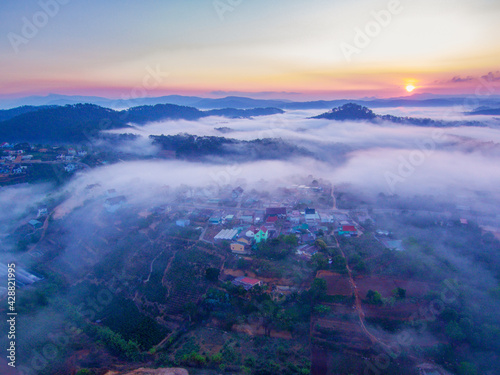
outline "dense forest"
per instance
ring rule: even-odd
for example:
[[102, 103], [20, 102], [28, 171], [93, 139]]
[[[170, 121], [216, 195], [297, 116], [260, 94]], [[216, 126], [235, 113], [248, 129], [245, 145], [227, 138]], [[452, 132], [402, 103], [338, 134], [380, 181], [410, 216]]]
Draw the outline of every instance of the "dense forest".
[[170, 104], [160, 104], [153, 106], [143, 106], [130, 108], [121, 112], [91, 104], [78, 104], [76, 105], [38, 107], [28, 106], [7, 110], [0, 111], [0, 131], [2, 135], [2, 141], [46, 142], [59, 143], [80, 143], [89, 141], [97, 135], [100, 131], [121, 128], [127, 128], [131, 122], [140, 125], [150, 122], [165, 120], [189, 120], [193, 121], [210, 116], [219, 116], [231, 118], [251, 118], [255, 116], [262, 116], [283, 113], [281, 109], [269, 108], [261, 108], [244, 110], [236, 109], [224, 109], [205, 111], [201, 111], [195, 108]]

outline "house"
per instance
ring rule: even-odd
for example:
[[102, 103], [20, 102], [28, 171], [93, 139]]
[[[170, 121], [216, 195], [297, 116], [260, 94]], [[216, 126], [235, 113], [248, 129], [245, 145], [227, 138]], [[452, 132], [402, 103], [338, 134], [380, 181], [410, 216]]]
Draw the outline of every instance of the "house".
[[299, 211], [298, 210], [294, 210], [288, 215], [288, 219], [291, 223], [296, 224], [300, 223], [300, 218], [301, 216]]
[[255, 232], [254, 237], [256, 243], [260, 243], [262, 241], [267, 241], [267, 240], [269, 237], [269, 233], [268, 229], [264, 226], [263, 226]]
[[315, 223], [315, 222], [320, 220], [319, 214], [317, 213], [315, 209], [313, 209], [307, 208], [305, 211], [305, 217], [306, 223]]
[[296, 251], [296, 254], [303, 259], [308, 260], [309, 260], [313, 257], [312, 256], [318, 253], [318, 248], [314, 245], [306, 245], [308, 244], [300, 246]]
[[40, 221], [36, 220], [30, 220], [29, 223], [29, 225], [33, 227], [34, 229], [38, 229], [42, 227], [43, 225]]
[[394, 251], [403, 251], [406, 249], [404, 249], [402, 240], [397, 240], [385, 239], [381, 239], [383, 240], [378, 240], [388, 249]]
[[221, 217], [217, 216], [212, 216], [211, 218], [210, 216], [209, 223], [213, 225], [217, 225], [221, 224], [222, 220]]
[[190, 225], [190, 220], [188, 219], [178, 219], [180, 220], [176, 220], [176, 225], [180, 227], [186, 227]]
[[250, 248], [251, 242], [248, 238], [243, 237], [230, 244], [231, 251], [236, 254], [249, 254], [250, 252]]
[[334, 221], [333, 216], [325, 213], [321, 213], [321, 223], [333, 223]]
[[232, 283], [237, 286], [242, 286], [245, 290], [249, 290], [258, 285], [258, 286], [262, 286], [262, 282], [259, 280], [243, 276], [235, 279], [234, 279]]
[[256, 243], [260, 243], [262, 241], [266, 241], [269, 237], [269, 231], [265, 226], [259, 227], [261, 228], [252, 226], [249, 229], [246, 233], [246, 237], [255, 240]]
[[299, 225], [292, 228], [292, 232], [300, 234], [301, 233], [305, 233], [309, 231], [309, 225], [305, 223], [300, 225]]
[[269, 207], [271, 208], [266, 208], [266, 214], [265, 212], [266, 217], [272, 216], [275, 217], [282, 219], [286, 218], [287, 212], [287, 211], [286, 207]]
[[241, 222], [249, 224], [253, 224], [254, 222], [254, 215], [252, 214], [244, 213], [244, 214], [240, 216], [240, 218]]
[[23, 155], [21, 158], [21, 160], [31, 160], [33, 159], [33, 155]]
[[278, 217], [276, 216], [270, 216], [266, 219], [266, 223], [269, 224], [274, 224], [278, 221]]
[[238, 229], [224, 229], [220, 231], [214, 238], [215, 241], [232, 241], [238, 234]]
[[300, 235], [300, 242], [303, 243], [307, 243], [312, 242], [316, 240], [316, 237], [313, 233], [309, 232]]
[[3, 148], [9, 148], [13, 147], [12, 145], [7, 142], [4, 142], [0, 144], [0, 147]]
[[339, 228], [338, 234], [346, 237], [357, 236], [358, 234], [357, 230], [354, 225], [350, 225], [342, 224], [340, 230]]

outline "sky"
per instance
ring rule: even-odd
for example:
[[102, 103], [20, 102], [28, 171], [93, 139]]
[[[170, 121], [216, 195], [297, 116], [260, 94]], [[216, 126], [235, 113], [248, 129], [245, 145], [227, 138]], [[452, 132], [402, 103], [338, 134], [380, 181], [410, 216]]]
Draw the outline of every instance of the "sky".
[[0, 7], [0, 97], [15, 97], [50, 94], [96, 95], [117, 98], [176, 94], [215, 97], [238, 95], [296, 100], [374, 97], [394, 97], [408, 95], [407, 86], [415, 86], [413, 93], [454, 94], [472, 94], [480, 88], [500, 93], [500, 45], [497, 40], [500, 30], [500, 3], [496, 0], [255, 0], [144, 0], [140, 1], [124, 0], [2, 0]]

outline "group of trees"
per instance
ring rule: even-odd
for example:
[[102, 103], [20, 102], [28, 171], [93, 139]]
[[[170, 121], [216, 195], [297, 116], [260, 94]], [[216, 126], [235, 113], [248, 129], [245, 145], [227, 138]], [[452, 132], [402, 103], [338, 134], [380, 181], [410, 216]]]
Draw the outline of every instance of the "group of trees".
[[286, 142], [280, 139], [259, 139], [248, 141], [243, 141], [224, 137], [206, 136], [199, 136], [187, 134], [179, 134], [177, 135], [171, 135], [151, 136], [153, 143], [159, 145], [165, 150], [175, 151], [178, 158], [195, 160], [208, 156], [220, 156], [236, 158], [240, 160], [271, 160], [284, 158], [297, 155], [310, 156], [308, 151]]
[[276, 238], [261, 242], [257, 244], [255, 253], [259, 257], [275, 260], [279, 260], [283, 259], [292, 253], [298, 242], [296, 235], [281, 235]]

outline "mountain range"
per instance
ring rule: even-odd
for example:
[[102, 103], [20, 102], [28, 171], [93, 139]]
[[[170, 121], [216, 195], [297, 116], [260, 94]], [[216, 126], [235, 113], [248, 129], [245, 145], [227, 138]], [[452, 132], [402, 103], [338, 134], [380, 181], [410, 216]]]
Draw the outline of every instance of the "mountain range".
[[[172, 95], [156, 97], [149, 97], [126, 99], [112, 99], [94, 96], [73, 96], [54, 94], [43, 96], [33, 96], [17, 99], [0, 98], [0, 109], [8, 109], [23, 106], [67, 105], [85, 103], [93, 104], [108, 108], [119, 109], [148, 105], [165, 104], [171, 104], [194, 107], [200, 109], [222, 109], [226, 108], [249, 109], [261, 107], [271, 107], [288, 110], [328, 109], [351, 102], [372, 108], [391, 107], [438, 107], [465, 106], [468, 102], [468, 96], [451, 96], [427, 94], [423, 93], [410, 96], [385, 99], [367, 98], [357, 100], [347, 99], [334, 100], [296, 101], [273, 99], [256, 99], [239, 96], [230, 96], [215, 99], [192, 96]], [[474, 98], [478, 105], [496, 108], [500, 108], [500, 96], [484, 96]]]

